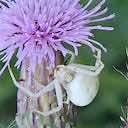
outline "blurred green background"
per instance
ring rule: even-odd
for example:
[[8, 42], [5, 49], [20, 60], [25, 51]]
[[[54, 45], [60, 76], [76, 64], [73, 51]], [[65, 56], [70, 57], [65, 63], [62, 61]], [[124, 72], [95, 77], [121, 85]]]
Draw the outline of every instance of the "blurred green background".
[[[125, 104], [126, 104], [127, 99], [128, 95], [128, 81], [113, 69], [113, 65], [114, 66], [123, 72], [126, 73], [126, 67], [127, 59], [125, 51], [125, 48], [128, 47], [128, 0], [106, 0], [106, 5], [110, 8], [109, 13], [114, 12], [117, 16], [112, 20], [108, 22], [104, 22], [104, 25], [109, 25], [114, 26], [115, 30], [111, 32], [95, 31], [96, 36], [96, 40], [101, 42], [108, 50], [108, 52], [103, 54], [103, 60], [105, 64], [105, 68], [101, 75], [100, 80], [101, 81], [100, 85], [100, 89], [98, 95], [94, 101], [94, 102], [87, 106], [86, 107], [78, 108], [78, 121], [77, 128], [119, 128], [121, 124], [120, 118], [121, 112], [121, 106]], [[14, 119], [16, 110], [16, 89], [13, 85], [11, 80], [10, 79], [8, 71], [5, 71], [3, 75], [0, 78], [0, 128], [7, 128], [8, 124]], [[91, 52], [86, 49], [88, 48], [81, 48], [80, 51], [79, 57], [77, 58], [77, 62], [85, 64], [91, 60], [89, 56], [92, 56]], [[86, 0], [82, 0], [83, 3], [86, 3]]]

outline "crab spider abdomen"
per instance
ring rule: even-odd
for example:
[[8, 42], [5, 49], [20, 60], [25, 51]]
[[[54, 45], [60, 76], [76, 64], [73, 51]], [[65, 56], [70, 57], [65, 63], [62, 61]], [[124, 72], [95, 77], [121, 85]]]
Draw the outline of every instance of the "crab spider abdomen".
[[85, 106], [91, 103], [94, 99], [98, 91], [99, 87], [99, 81], [97, 76], [92, 76], [86, 75], [86, 76], [82, 74], [77, 74], [75, 78], [75, 79], [72, 80], [72, 82], [68, 83], [66, 88], [67, 94], [70, 100], [74, 105], [79, 106]]

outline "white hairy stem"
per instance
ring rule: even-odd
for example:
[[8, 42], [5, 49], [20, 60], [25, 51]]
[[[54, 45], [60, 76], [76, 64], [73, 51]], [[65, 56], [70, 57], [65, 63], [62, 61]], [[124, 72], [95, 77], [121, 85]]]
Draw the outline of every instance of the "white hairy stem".
[[[54, 91], [52, 87], [50, 85], [50, 89], [47, 85], [51, 81], [53, 80], [52, 76], [50, 79], [49, 75], [53, 76], [54, 70], [49, 71], [51, 72], [48, 72], [47, 67], [47, 63], [44, 61], [41, 66], [37, 65], [37, 69], [34, 75], [28, 74], [28, 71], [27, 71], [29, 63], [28, 59], [26, 59], [26, 61], [22, 64], [21, 73], [19, 81], [17, 81], [14, 75], [12, 70], [11, 70], [10, 66], [8, 66], [11, 77], [14, 83], [18, 88], [17, 99], [17, 110], [16, 121], [18, 128], [61, 128], [65, 128], [70, 125], [69, 124], [69, 123], [64, 121], [60, 113], [54, 113], [53, 111], [58, 112], [58, 110], [62, 109], [62, 97], [58, 98], [62, 93], [61, 91], [61, 87], [57, 84], [56, 83], [56, 88], [59, 88], [59, 91], [57, 91], [54, 95]], [[61, 55], [57, 53], [56, 58], [56, 66], [59, 64], [63, 64], [62, 61], [63, 60]], [[46, 112], [50, 110], [51, 109], [51, 105], [53, 110], [52, 113], [54, 114], [46, 117], [41, 115], [41, 112]], [[44, 87], [48, 88], [49, 92], [44, 94], [41, 92], [35, 95], [33, 95], [41, 89], [39, 88], [46, 88]], [[72, 56], [72, 62], [74, 58]], [[57, 100], [56, 98], [55, 94], [56, 96], [57, 94]], [[56, 106], [56, 105], [58, 105], [57, 109]], [[43, 94], [42, 95], [42, 96], [39, 95]], [[51, 112], [48, 113], [51, 114]]]

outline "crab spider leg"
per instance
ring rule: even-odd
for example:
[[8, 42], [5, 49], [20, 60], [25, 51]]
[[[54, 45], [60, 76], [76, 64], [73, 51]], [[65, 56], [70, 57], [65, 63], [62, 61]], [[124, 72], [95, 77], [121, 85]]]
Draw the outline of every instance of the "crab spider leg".
[[[100, 63], [99, 67], [95, 67], [94, 65], [94, 67], [90, 66], [91, 67], [84, 65], [79, 65], [79, 67], [78, 67], [73, 66], [73, 68], [71, 64], [69, 68], [68, 66], [69, 69], [78, 73], [81, 73], [87, 75], [93, 76], [97, 76], [99, 73], [100, 75], [100, 73], [104, 67], [104, 64], [102, 63]], [[94, 70], [92, 70], [93, 67]], [[80, 68], [80, 66], [81, 66], [81, 67]]]
[[94, 75], [96, 75], [100, 74], [100, 73], [103, 69], [104, 68], [104, 64], [101, 62], [100, 61], [100, 66], [98, 67], [97, 68], [94, 73]]
[[42, 112], [37, 110], [34, 111], [37, 113], [44, 116], [48, 116], [61, 110], [61, 109], [63, 105], [63, 101], [62, 90], [60, 85], [58, 81], [56, 79], [55, 81], [55, 88], [57, 99], [57, 101], [58, 107], [52, 109], [52, 110], [46, 112]]
[[[98, 67], [94, 66], [95, 67], [90, 66], [90, 68], [88, 65], [88, 67], [85, 65], [80, 65], [82, 66], [81, 69], [79, 64], [79, 67], [70, 67], [70, 69], [78, 73], [81, 73], [86, 75], [97, 76], [99, 73], [100, 75], [100, 73], [104, 67], [104, 64], [101, 62], [100, 62]], [[92, 69], [93, 67], [94, 71]]]
[[[75, 60], [75, 55], [72, 51], [68, 50], [67, 54], [70, 54], [71, 56], [69, 64], [70, 65], [71, 63], [72, 65]], [[64, 68], [66, 66], [64, 65], [58, 65], [55, 70], [54, 73], [55, 75], [56, 73], [57, 68]]]
[[101, 50], [97, 48], [95, 48], [95, 49], [97, 53], [98, 54], [93, 56], [97, 59], [96, 60], [95, 67], [99, 67], [99, 64], [101, 64]]
[[[104, 67], [104, 65], [101, 61], [99, 64], [99, 67], [94, 66], [90, 66], [79, 64], [75, 64], [67, 65], [66, 68], [68, 68], [68, 69], [76, 72], [79, 73], [86, 74], [84, 75], [97, 76], [99, 73], [100, 75], [100, 73]], [[64, 65], [60, 65], [57, 67], [62, 68], [64, 67]]]
[[67, 94], [67, 98], [66, 101], [62, 102], [65, 104], [69, 104], [70, 103], [70, 99], [68, 95]]
[[[99, 67], [99, 64], [101, 64], [101, 50], [95, 47], [94, 48], [97, 53], [98, 54], [93, 56], [97, 59], [95, 65], [96, 66], [85, 65], [79, 64], [75, 64], [73, 63], [75, 59], [75, 55], [72, 51], [68, 50], [68, 54], [70, 54], [71, 55], [71, 59], [69, 63], [68, 67], [70, 67], [70, 65], [76, 67], [86, 68], [85, 67], [89, 70], [92, 69], [92, 70], [96, 70], [96, 67]], [[66, 67], [63, 65], [59, 65], [56, 67], [61, 68]]]
[[68, 50], [68, 54], [72, 55], [71, 56], [71, 58], [69, 64], [73, 63], [75, 60], [75, 55], [72, 51]]
[[[104, 65], [101, 60], [101, 50], [97, 48], [95, 48], [95, 49], [97, 53], [97, 55], [93, 55], [96, 57], [95, 69], [94, 74], [95, 75], [101, 74], [100, 73], [104, 67]], [[91, 69], [91, 68], [90, 67], [90, 69]]]
[[89, 70], [89, 72], [91, 68], [91, 71], [95, 71], [96, 67], [94, 66], [87, 65], [79, 64], [71, 64], [66, 67], [69, 69], [74, 69], [74, 72], [76, 68], [78, 68], [82, 70], [86, 68], [86, 70]]
[[93, 72], [97, 75], [100, 74], [100, 73], [104, 67], [104, 65], [101, 60], [101, 50], [97, 48], [95, 48], [97, 52], [97, 55], [95, 56], [97, 60], [96, 61], [95, 68], [95, 72]]
[[49, 92], [47, 91], [52, 91], [54, 88], [54, 84], [55, 80], [54, 80], [50, 83], [47, 85], [42, 89], [38, 92], [34, 93], [30, 91], [26, 88], [22, 86], [17, 82], [13, 73], [11, 69], [10, 65], [8, 65], [8, 69], [13, 82], [16, 87], [20, 89], [27, 95], [34, 98], [38, 98], [39, 97], [45, 93]]
[[[104, 65], [101, 60], [101, 50], [97, 48], [95, 48], [95, 50], [97, 53], [97, 55], [94, 55], [96, 59], [96, 61], [95, 66], [86, 65], [78, 64], [70, 64], [65, 67], [68, 68], [70, 70], [72, 70], [76, 72], [88, 75], [95, 76], [99, 74], [100, 74], [100, 73], [104, 67]], [[64, 66], [65, 65], [60, 65], [57, 67], [63, 68]]]

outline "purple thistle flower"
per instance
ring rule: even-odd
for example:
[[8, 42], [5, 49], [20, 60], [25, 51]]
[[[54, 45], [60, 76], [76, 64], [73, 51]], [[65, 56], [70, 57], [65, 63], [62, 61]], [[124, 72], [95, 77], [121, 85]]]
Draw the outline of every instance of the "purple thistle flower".
[[95, 8], [89, 9], [89, 7], [92, 3], [93, 0], [89, 0], [89, 2], [83, 7], [80, 5], [79, 0], [20, 0], [10, 1], [8, 0], [7, 5], [9, 6], [2, 6], [2, 9], [0, 11], [0, 48], [2, 56], [1, 61], [6, 63], [0, 72], [1, 75], [5, 69], [10, 62], [10, 61], [15, 52], [16, 53], [17, 61], [15, 66], [19, 68], [22, 64], [22, 63], [26, 58], [29, 59], [29, 71], [34, 72], [37, 64], [41, 65], [42, 60], [46, 60], [51, 68], [55, 66], [55, 52], [59, 51], [65, 56], [68, 50], [64, 46], [64, 44], [68, 44], [73, 47], [76, 55], [78, 54], [78, 47], [84, 44], [88, 46], [93, 50], [94, 45], [98, 45], [105, 50], [105, 49], [101, 44], [91, 38], [95, 35], [93, 35], [92, 30], [113, 30], [113, 27], [107, 27], [99, 25], [95, 26], [89, 24], [96, 22], [105, 21], [113, 18], [114, 14], [104, 17], [103, 15], [107, 12], [107, 8], [103, 9], [102, 7], [106, 0], [102, 0]]

